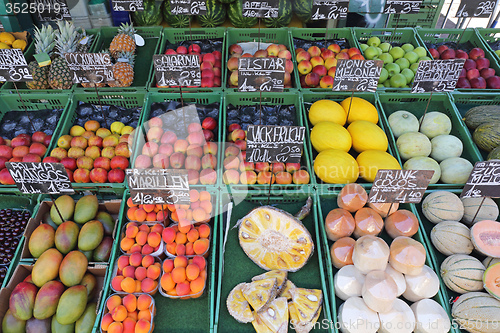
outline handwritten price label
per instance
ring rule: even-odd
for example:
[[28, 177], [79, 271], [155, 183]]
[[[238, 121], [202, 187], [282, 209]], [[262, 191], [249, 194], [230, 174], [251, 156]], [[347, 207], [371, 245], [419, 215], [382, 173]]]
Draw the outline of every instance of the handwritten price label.
[[[278, 18], [279, 0], [255, 1], [247, 1], [243, 0], [242, 5], [242, 16], [245, 17], [271, 18]], [[235, 1], [241, 1], [237, 0]]]
[[238, 91], [245, 92], [259, 91], [268, 92], [282, 92], [284, 88], [285, 74], [285, 59], [281, 58], [240, 58], [238, 65]]
[[379, 60], [345, 60], [343, 59], [338, 61], [337, 68], [334, 79], [333, 87], [333, 91], [347, 91], [370, 92], [376, 92], [377, 87], [383, 65], [383, 61]]
[[341, 19], [346, 19], [347, 17], [348, 9], [349, 5], [349, 1], [338, 1], [318, 0], [314, 0], [312, 10], [313, 15], [311, 16], [311, 20], [327, 20], [334, 19], [332, 20]]
[[201, 75], [198, 55], [153, 55], [153, 62], [156, 73], [156, 78], [158, 86], [171, 86], [192, 87], [201, 86]]
[[454, 59], [452, 60], [430, 60], [420, 61], [414, 80], [411, 92], [413, 93], [436, 92], [452, 92], [455, 88], [466, 59]]
[[462, 0], [460, 4], [459, 8], [456, 14], [456, 17], [483, 18], [487, 18], [491, 16], [496, 6], [497, 0], [484, 1], [482, 0]]
[[386, 0], [384, 8], [384, 14], [415, 14], [419, 13], [420, 7], [423, 1], [419, 0], [417, 1], [407, 0]]
[[170, 0], [170, 10], [173, 15], [187, 15], [191, 16], [196, 15], [206, 15], [207, 13], [206, 1], [182, 0]]
[[500, 160], [490, 160], [492, 161], [478, 162], [476, 163], [462, 191], [461, 197], [489, 197], [496, 198], [500, 197]]
[[112, 0], [112, 4], [114, 12], [115, 11], [129, 11], [133, 12], [140, 11], [144, 11], [144, 5], [143, 0]]
[[24, 82], [34, 80], [29, 70], [28, 65], [24, 56], [21, 50], [17, 49], [0, 49], [0, 81], [17, 82]]

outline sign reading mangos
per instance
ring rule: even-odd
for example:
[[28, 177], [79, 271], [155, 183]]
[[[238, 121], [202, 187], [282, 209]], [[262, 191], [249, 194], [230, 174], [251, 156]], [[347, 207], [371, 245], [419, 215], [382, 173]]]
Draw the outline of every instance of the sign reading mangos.
[[20, 49], [0, 49], [0, 81], [17, 82], [24, 82], [34, 80], [29, 70], [28, 65], [24, 56]]
[[383, 60], [356, 60], [338, 59], [337, 68], [335, 74], [333, 86], [333, 91], [346, 91], [369, 92], [375, 92], [377, 88], [378, 83], [383, 65]]
[[156, 79], [158, 86], [169, 86], [192, 87], [199, 87], [201, 84], [201, 74], [200, 69], [199, 56], [195, 54], [189, 54], [185, 55], [179, 54], [173, 54], [169, 55], [153, 55], [153, 62], [156, 74]]
[[379, 169], [378, 171], [368, 198], [368, 202], [373, 203], [418, 203], [421, 201], [426, 190], [434, 173], [434, 170], [409, 170]]
[[496, 198], [500, 197], [500, 160], [489, 160], [491, 161], [477, 162], [475, 165], [465, 185], [461, 194], [461, 198], [474, 197], [491, 197]]
[[455, 88], [465, 62], [465, 59], [451, 59], [449, 60], [426, 60], [420, 61], [415, 76], [411, 92], [413, 93], [436, 92], [452, 92]]
[[349, 1], [341, 1], [319, 0], [314, 0], [313, 3], [311, 20], [327, 20], [334, 19], [332, 20], [341, 19], [346, 19], [348, 11], [349, 5]]
[[415, 14], [419, 13], [421, 4], [422, 4], [422, 0], [416, 0], [418, 1], [410, 0], [386, 0], [384, 8], [384, 14]]
[[63, 164], [59, 163], [46, 163], [24, 162], [6, 162], [5, 165], [21, 193], [32, 194], [73, 194], [74, 192], [69, 177]]
[[282, 92], [284, 88], [286, 59], [280, 58], [257, 58], [247, 57], [238, 59], [238, 91], [245, 92], [259, 91], [266, 92]]

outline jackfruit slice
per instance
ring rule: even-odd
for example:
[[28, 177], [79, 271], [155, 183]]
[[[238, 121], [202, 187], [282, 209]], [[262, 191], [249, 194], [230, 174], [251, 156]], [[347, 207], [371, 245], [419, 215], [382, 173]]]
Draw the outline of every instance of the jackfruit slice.
[[239, 322], [244, 323], [248, 323], [253, 321], [254, 317], [252, 311], [248, 302], [243, 295], [242, 290], [246, 285], [246, 283], [241, 283], [236, 286], [233, 289], [230, 293], [226, 301], [227, 308], [229, 313], [233, 317]]
[[261, 310], [274, 299], [277, 293], [277, 278], [270, 278], [266, 279], [252, 282], [245, 285], [242, 290], [243, 295], [253, 309], [258, 312]]
[[281, 333], [286, 333], [288, 330], [288, 306], [287, 301], [285, 297], [280, 297], [271, 302], [265, 309], [263, 309], [259, 315], [262, 321], [270, 328], [272, 332]]
[[315, 289], [295, 288], [290, 290], [292, 296], [292, 300], [301, 322], [310, 321], [316, 316], [322, 304], [323, 300], [322, 290]]

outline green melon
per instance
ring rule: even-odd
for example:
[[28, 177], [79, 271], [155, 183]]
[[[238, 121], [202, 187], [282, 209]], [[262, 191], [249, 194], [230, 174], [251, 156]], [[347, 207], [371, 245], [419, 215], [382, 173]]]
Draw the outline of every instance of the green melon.
[[428, 112], [425, 116], [420, 118], [418, 122], [421, 122], [420, 127], [420, 132], [426, 135], [430, 139], [431, 139], [439, 135], [446, 135], [450, 133], [452, 128], [452, 124], [450, 118], [446, 114], [439, 112]]
[[446, 258], [442, 263], [440, 269], [440, 273], [444, 283], [450, 290], [462, 294], [469, 292], [483, 290], [483, 277], [485, 270], [484, 265], [477, 259], [471, 256], [463, 254], [455, 254]]
[[462, 198], [461, 200], [464, 206], [464, 215], [461, 221], [469, 226], [476, 222], [484, 220], [496, 220], [499, 214], [499, 209], [495, 201], [490, 198], [486, 197], [470, 197], [468, 198]]
[[422, 211], [425, 217], [431, 222], [436, 224], [445, 221], [459, 221], [462, 219], [464, 212], [464, 208], [462, 203], [458, 196], [450, 192], [444, 191], [436, 191], [426, 196], [422, 203]]
[[473, 167], [472, 163], [465, 159], [460, 157], [454, 157], [443, 160], [440, 164], [441, 172], [441, 182], [447, 184], [465, 184], [467, 181], [472, 171]]
[[432, 150], [430, 156], [438, 162], [440, 162], [448, 158], [455, 157], [460, 157], [462, 153], [463, 149], [463, 144], [461, 140], [457, 137], [452, 135], [440, 135], [435, 137], [431, 139]]
[[448, 256], [455, 254], [471, 254], [474, 248], [470, 238], [470, 231], [468, 227], [462, 223], [454, 221], [443, 221], [434, 226], [430, 233], [431, 241], [435, 248], [441, 253]]
[[207, 12], [205, 15], [200, 15], [196, 16], [197, 22], [203, 27], [216, 27], [221, 25], [225, 22], [226, 18], [226, 6], [218, 2], [218, 0], [206, 0], [206, 4]]
[[500, 160], [500, 146], [498, 146], [489, 153], [487, 157], [487, 160]]
[[451, 313], [453, 317], [459, 325], [469, 332], [480, 333], [498, 333], [500, 326], [500, 301], [486, 293], [482, 292], [470, 292], [459, 297], [453, 305]]
[[394, 112], [388, 118], [389, 125], [395, 137], [397, 138], [405, 133], [412, 132], [418, 132], [419, 128], [419, 122], [417, 118], [411, 113], [407, 111], [402, 110]]
[[238, 0], [229, 4], [227, 10], [227, 14], [230, 21], [234, 27], [241, 28], [250, 28], [254, 26], [258, 23], [258, 18], [254, 17], [243, 17], [242, 12], [242, 5], [240, 0]]
[[464, 121], [469, 128], [474, 129], [481, 125], [481, 124], [486, 123], [493, 121], [500, 121], [500, 105], [486, 105], [474, 107], [468, 110], [465, 115]]
[[496, 147], [500, 146], [500, 121], [493, 121], [495, 122], [490, 122], [482, 124], [476, 128], [473, 134], [473, 140], [477, 145], [481, 149], [487, 152], [493, 151]]
[[161, 7], [162, 3], [161, 1], [151, 0], [143, 0], [144, 11], [138, 11], [132, 12], [133, 19], [137, 26], [153, 26], [160, 25], [163, 19], [161, 11]]
[[277, 28], [286, 27], [291, 22], [293, 14], [292, 9], [292, 5], [291, 0], [279, 0], [278, 17], [274, 18], [264, 18], [263, 23], [269, 28]]

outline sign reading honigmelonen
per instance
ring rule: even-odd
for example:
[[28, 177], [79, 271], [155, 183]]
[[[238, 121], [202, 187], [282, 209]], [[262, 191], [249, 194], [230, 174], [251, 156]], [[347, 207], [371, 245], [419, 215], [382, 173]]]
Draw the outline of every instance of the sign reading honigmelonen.
[[420, 61], [415, 76], [412, 88], [410, 93], [439, 92], [452, 92], [455, 88], [466, 59], [453, 59], [451, 60], [426, 60]]
[[72, 74], [72, 79], [74, 83], [105, 83], [109, 81], [114, 81], [111, 59], [110, 55], [106, 53], [67, 53], [65, 56], [66, 62]]
[[21, 50], [19, 49], [0, 49], [0, 81], [17, 82], [24, 82], [34, 80], [30, 72], [29, 73], [29, 68], [25, 58]]
[[313, 0], [311, 20], [328, 20], [332, 19], [334, 20], [339, 19], [343, 19], [347, 18], [347, 16], [349, 5], [349, 0], [345, 1], [317, 0]]
[[476, 162], [472, 171], [465, 185], [461, 194], [461, 198], [474, 197], [489, 197], [496, 198], [500, 197], [500, 160], [489, 160], [491, 161]]
[[199, 56], [195, 54], [188, 54], [186, 55], [178, 54], [172, 55], [153, 55], [153, 64], [155, 69], [157, 85], [160, 86], [167, 86], [196, 87], [201, 85], [201, 74], [200, 69]]
[[24, 162], [6, 162], [5, 165], [21, 193], [32, 194], [73, 194], [74, 191], [64, 165], [60, 163], [46, 163]]
[[250, 57], [238, 59], [238, 91], [245, 92], [259, 91], [266, 92], [282, 92], [284, 88], [286, 59], [280, 58], [257, 58]]
[[422, 4], [422, 0], [386, 0], [383, 13], [386, 14], [415, 14], [419, 13], [421, 4]]
[[333, 91], [347, 91], [370, 92], [375, 92], [377, 88], [378, 83], [383, 65], [383, 60], [352, 60], [340, 59], [337, 64], [337, 68], [335, 74], [333, 86]]

